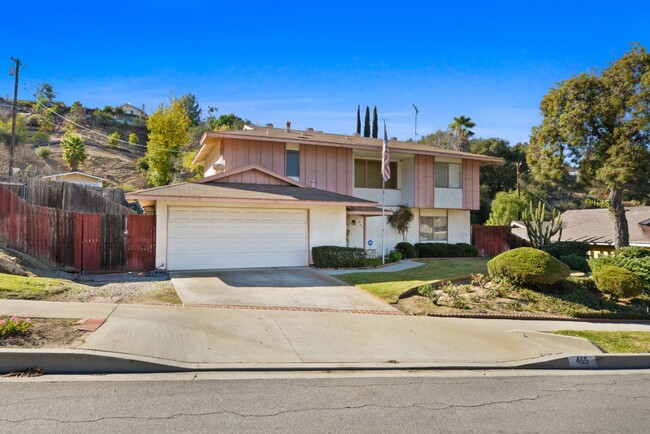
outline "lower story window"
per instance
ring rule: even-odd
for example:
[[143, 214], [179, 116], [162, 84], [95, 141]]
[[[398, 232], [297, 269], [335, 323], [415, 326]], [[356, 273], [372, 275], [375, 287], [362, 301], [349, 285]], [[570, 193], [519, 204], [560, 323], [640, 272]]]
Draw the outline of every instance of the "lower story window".
[[445, 216], [420, 216], [420, 242], [441, 241], [448, 241], [448, 218]]

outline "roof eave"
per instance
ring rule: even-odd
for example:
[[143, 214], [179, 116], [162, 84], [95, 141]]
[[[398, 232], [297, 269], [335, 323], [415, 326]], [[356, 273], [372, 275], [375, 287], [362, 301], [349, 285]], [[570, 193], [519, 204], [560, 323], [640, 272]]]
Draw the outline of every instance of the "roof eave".
[[377, 206], [377, 202], [332, 201], [317, 201], [293, 199], [258, 199], [232, 198], [198, 197], [176, 196], [164, 196], [140, 194], [135, 194], [131, 193], [126, 195], [126, 199], [130, 201], [152, 201], [193, 202], [210, 203], [214, 202], [223, 203], [239, 203], [262, 204], [304, 205], [327, 206], [333, 206], [368, 207]]

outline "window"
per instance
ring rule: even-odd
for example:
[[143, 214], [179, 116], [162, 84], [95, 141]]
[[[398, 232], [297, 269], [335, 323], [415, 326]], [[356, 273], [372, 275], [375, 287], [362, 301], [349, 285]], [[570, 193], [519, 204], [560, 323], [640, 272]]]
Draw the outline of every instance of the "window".
[[452, 163], [435, 163], [435, 188], [454, 188], [458, 189], [462, 188], [462, 164]]
[[300, 165], [299, 160], [300, 162], [299, 151], [297, 150], [286, 150], [286, 176], [299, 181], [300, 172], [299, 174]]
[[[355, 159], [354, 164], [354, 186], [357, 188], [371, 188], [382, 189], [382, 179], [381, 160], [373, 160]], [[385, 183], [385, 189], [397, 189], [397, 180], [398, 176], [397, 169], [397, 162], [390, 162], [391, 177]]]
[[448, 237], [448, 218], [445, 216], [420, 216], [420, 242], [441, 241], [447, 242]]

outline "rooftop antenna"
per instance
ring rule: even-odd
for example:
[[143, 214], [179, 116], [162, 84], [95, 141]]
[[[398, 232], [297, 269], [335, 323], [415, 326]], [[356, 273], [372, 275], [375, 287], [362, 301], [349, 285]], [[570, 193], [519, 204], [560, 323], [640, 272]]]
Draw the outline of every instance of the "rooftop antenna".
[[418, 133], [417, 132], [417, 116], [418, 118], [419, 111], [418, 107], [414, 104], [412, 104], [415, 111], [415, 125], [414, 136], [415, 134], [414, 140], [418, 141], [417, 140]]

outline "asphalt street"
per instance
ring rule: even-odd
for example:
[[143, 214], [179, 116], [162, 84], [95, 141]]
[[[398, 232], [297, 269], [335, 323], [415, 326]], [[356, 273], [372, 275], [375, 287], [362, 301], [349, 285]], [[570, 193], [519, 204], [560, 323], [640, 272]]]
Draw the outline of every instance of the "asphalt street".
[[0, 386], [3, 395], [0, 418], [0, 432], [96, 433], [135, 432], [337, 432], [359, 433], [396, 432], [572, 432], [647, 432], [650, 425], [650, 371], [624, 372], [475, 372], [433, 372], [342, 374], [204, 374], [182, 374], [145, 376], [65, 377], [43, 377], [32, 379], [1, 379]]

